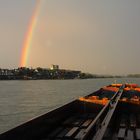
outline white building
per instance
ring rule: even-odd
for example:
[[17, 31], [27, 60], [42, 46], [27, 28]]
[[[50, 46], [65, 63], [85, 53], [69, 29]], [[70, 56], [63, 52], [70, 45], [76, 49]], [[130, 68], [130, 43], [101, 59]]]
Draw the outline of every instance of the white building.
[[58, 70], [59, 69], [59, 65], [54, 65], [52, 64], [50, 68], [52, 70]]

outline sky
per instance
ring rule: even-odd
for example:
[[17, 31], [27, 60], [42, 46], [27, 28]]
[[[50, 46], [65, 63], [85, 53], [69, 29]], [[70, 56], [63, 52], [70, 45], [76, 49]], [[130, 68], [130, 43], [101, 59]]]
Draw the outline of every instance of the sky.
[[[99, 0], [41, 0], [41, 5], [40, 7], [36, 25], [33, 36], [28, 59], [27, 67], [41, 67], [48, 68], [52, 64], [58, 64], [60, 68], [78, 70], [91, 73], [100, 74], [129, 74], [140, 73], [140, 67], [139, 63], [140, 57], [139, 53], [140, 49], [140, 1], [136, 0]], [[14, 68], [18, 67], [20, 62], [23, 44], [25, 37], [37, 0], [0, 0], [0, 68]]]

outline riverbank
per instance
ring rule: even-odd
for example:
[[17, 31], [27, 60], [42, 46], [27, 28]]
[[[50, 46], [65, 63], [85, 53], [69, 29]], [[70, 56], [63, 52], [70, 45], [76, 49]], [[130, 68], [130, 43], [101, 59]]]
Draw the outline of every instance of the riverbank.
[[58, 68], [54, 69], [42, 68], [39, 67], [35, 69], [31, 68], [21, 67], [20, 68], [14, 69], [0, 69], [0, 80], [51, 80], [55, 79], [56, 80], [75, 79], [84, 79], [107, 78], [124, 78], [128, 77], [133, 78], [140, 78], [140, 74], [130, 74], [125, 76], [115, 75], [101, 75], [86, 73], [77, 70], [73, 70], [59, 69]]

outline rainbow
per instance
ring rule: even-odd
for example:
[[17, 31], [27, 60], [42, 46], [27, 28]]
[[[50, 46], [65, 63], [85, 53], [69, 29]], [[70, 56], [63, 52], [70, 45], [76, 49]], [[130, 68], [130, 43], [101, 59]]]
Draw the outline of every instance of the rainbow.
[[32, 45], [32, 43], [34, 32], [37, 24], [38, 16], [39, 18], [39, 13], [41, 5], [41, 0], [36, 0], [35, 8], [34, 9], [33, 14], [29, 23], [28, 29], [26, 35], [25, 33], [25, 38], [24, 40], [22, 49], [21, 54], [20, 63], [20, 67], [24, 67], [27, 66], [27, 62], [29, 57], [29, 53]]

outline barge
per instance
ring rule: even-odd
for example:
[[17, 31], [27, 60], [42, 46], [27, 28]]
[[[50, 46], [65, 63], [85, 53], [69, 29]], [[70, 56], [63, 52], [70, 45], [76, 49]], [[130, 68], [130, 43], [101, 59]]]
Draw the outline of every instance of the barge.
[[0, 140], [118, 140], [140, 140], [140, 87], [135, 84], [111, 84], [100, 89], [91, 94], [73, 101], [63, 106], [45, 114], [29, 121], [15, 128], [1, 134], [0, 135]]

